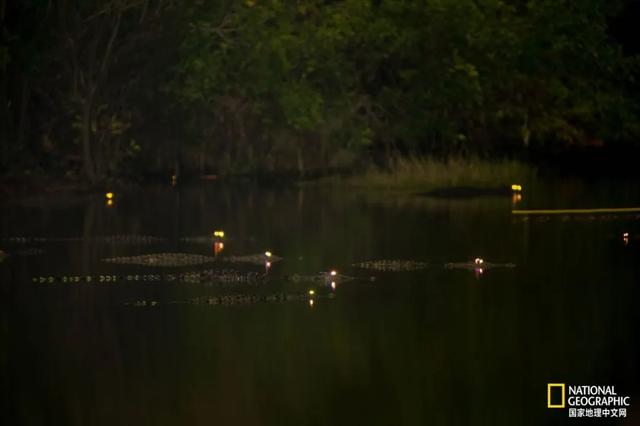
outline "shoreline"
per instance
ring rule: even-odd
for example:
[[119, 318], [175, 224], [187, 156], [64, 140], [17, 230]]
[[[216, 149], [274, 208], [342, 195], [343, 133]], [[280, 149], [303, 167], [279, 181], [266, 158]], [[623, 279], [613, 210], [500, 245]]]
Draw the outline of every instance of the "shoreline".
[[[326, 187], [345, 187], [378, 190], [433, 190], [460, 187], [486, 187], [524, 182], [534, 177], [547, 177], [593, 179], [640, 179], [640, 170], [635, 163], [635, 159], [640, 157], [640, 149], [627, 146], [607, 149], [577, 148], [553, 152], [545, 151], [533, 151], [524, 156], [517, 156], [510, 158], [492, 158], [452, 156], [446, 159], [424, 156], [420, 157], [400, 156], [387, 162], [387, 166], [377, 166], [372, 163], [352, 169], [342, 169], [310, 170], [301, 175], [294, 171], [226, 175], [186, 173], [178, 179], [177, 186], [199, 183], [253, 184], [275, 186]], [[119, 190], [148, 185], [165, 184], [172, 187], [171, 175], [154, 173], [131, 178], [111, 178], [91, 186], [83, 177], [11, 175], [0, 176], [0, 200], [31, 195], [67, 193], [89, 193], [110, 190]]]

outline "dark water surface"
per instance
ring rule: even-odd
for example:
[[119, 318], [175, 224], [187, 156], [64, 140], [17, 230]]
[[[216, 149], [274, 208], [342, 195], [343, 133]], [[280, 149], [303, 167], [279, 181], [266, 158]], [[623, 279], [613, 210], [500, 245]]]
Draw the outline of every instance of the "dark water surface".
[[[20, 425], [326, 425], [422, 425], [426, 424], [529, 425], [594, 422], [568, 418], [567, 411], [546, 408], [547, 382], [614, 385], [618, 393], [633, 396], [626, 421], [600, 420], [601, 424], [637, 424], [640, 413], [638, 322], [640, 223], [638, 217], [554, 217], [526, 220], [511, 217], [511, 198], [440, 200], [395, 194], [313, 189], [274, 189], [216, 184], [204, 187], [143, 189], [116, 195], [114, 206], [107, 207], [103, 195], [33, 197], [0, 205], [0, 236], [85, 237], [86, 241], [19, 244], [0, 241], [0, 248], [10, 254], [1, 264], [0, 362], [3, 424]], [[170, 282], [126, 283], [34, 284], [31, 279], [41, 275], [84, 275], [144, 273], [153, 269], [100, 262], [107, 257], [164, 252], [213, 254], [211, 245], [182, 243], [180, 237], [206, 235], [219, 228], [227, 233], [224, 254], [249, 254], [270, 251], [285, 258], [271, 269], [272, 282], [235, 288]], [[543, 183], [525, 191], [522, 208], [615, 207], [640, 205], [640, 187], [630, 183]], [[176, 302], [226, 293], [304, 293], [316, 290], [313, 307], [308, 300], [231, 306], [207, 306]], [[433, 266], [417, 272], [382, 272], [357, 270], [351, 263], [384, 258], [426, 261]], [[321, 284], [286, 282], [287, 274], [314, 274], [332, 268], [361, 279], [338, 284], [335, 292]], [[490, 269], [477, 278], [473, 271], [444, 269], [443, 264], [476, 258], [517, 264], [515, 269]], [[166, 237], [165, 244], [126, 245], [92, 242], [90, 237], [128, 234]], [[26, 256], [11, 254], [25, 247], [43, 248], [45, 254]], [[157, 301], [157, 306], [136, 307], [124, 305], [138, 300]], [[623, 244], [621, 233], [630, 232], [630, 244]], [[234, 267], [260, 271], [251, 265]]]

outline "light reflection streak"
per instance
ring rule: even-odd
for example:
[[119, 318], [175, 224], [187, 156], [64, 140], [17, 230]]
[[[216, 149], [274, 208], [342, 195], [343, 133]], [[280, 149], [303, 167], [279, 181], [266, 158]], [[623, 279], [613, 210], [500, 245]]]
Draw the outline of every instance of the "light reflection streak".
[[214, 247], [214, 252], [215, 256], [218, 256], [224, 249], [224, 243], [219, 241], [216, 241], [214, 244], [213, 249]]

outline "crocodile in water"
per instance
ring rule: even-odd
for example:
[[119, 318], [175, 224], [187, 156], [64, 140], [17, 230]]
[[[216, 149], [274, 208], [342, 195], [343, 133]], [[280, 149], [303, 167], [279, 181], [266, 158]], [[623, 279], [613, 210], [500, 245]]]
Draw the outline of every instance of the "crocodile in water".
[[340, 274], [335, 271], [329, 271], [327, 272], [321, 272], [317, 274], [313, 275], [305, 275], [293, 274], [286, 277], [288, 281], [294, 282], [299, 283], [297, 282], [311, 283], [325, 285], [329, 285], [333, 282], [334, 283], [340, 283], [354, 280], [357, 278]]
[[220, 261], [234, 263], [245, 263], [257, 265], [264, 265], [268, 262], [270, 263], [274, 263], [282, 260], [282, 257], [277, 256], [272, 254], [261, 253], [259, 254], [246, 255], [238, 256], [224, 256], [219, 258]]
[[182, 304], [206, 306], [219, 305], [227, 306], [240, 305], [246, 305], [264, 303], [304, 302], [308, 302], [312, 307], [315, 299], [332, 299], [336, 296], [332, 294], [322, 295], [312, 295], [301, 293], [276, 293], [267, 295], [251, 294], [232, 294], [226, 295], [206, 296], [194, 298], [183, 301], [160, 302], [155, 300], [139, 300], [125, 303], [126, 306], [141, 307], [153, 307], [161, 305], [169, 305]]
[[133, 245], [138, 244], [151, 244], [164, 242], [166, 240], [160, 237], [142, 235], [109, 235], [105, 236], [83, 237], [30, 237], [26, 236], [8, 237], [1, 238], [0, 241], [13, 244], [51, 243], [68, 242], [87, 242], [109, 244], [120, 244], [125, 245], [129, 244]]
[[210, 269], [201, 271], [160, 274], [140, 274], [118, 275], [105, 274], [99, 275], [75, 275], [53, 276], [38, 276], [32, 278], [32, 282], [40, 284], [49, 284], [60, 283], [69, 284], [92, 283], [104, 284], [134, 282], [172, 282], [189, 283], [212, 284], [257, 284], [267, 281], [270, 277], [267, 275], [254, 272], [248, 272], [225, 269], [221, 270], [214, 270]]
[[353, 264], [352, 266], [363, 269], [379, 271], [389, 271], [393, 272], [404, 271], [414, 271], [427, 268], [429, 264], [425, 262], [414, 261], [410, 260], [389, 260], [385, 259], [383, 260], [378, 260], [361, 262]]
[[512, 263], [493, 263], [485, 261], [481, 259], [475, 259], [475, 260], [464, 262], [459, 262], [447, 263], [443, 266], [448, 269], [457, 269], [480, 270], [484, 270], [496, 268], [514, 268], [516, 265]]
[[116, 257], [103, 259], [104, 262], [120, 264], [165, 267], [175, 267], [199, 265], [216, 262], [218, 260], [214, 257], [206, 256], [196, 254], [182, 253], [155, 253], [153, 254], [148, 254], [135, 256], [121, 257]]

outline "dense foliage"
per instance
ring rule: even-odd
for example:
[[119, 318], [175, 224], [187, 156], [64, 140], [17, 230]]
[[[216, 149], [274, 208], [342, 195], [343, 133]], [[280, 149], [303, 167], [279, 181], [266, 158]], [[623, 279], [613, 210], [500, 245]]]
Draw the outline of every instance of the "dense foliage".
[[626, 143], [638, 140], [637, 57], [624, 55], [620, 46], [611, 40], [608, 21], [620, 11], [621, 4], [603, 0], [560, 1], [556, 0], [353, 0], [259, 1], [92, 0], [87, 2], [27, 0], [2, 4], [2, 42], [0, 46], [2, 143], [0, 160], [4, 166], [25, 157], [45, 170], [55, 164], [73, 170], [78, 165], [92, 182], [137, 170], [159, 171], [178, 170], [181, 164], [191, 170], [220, 173], [289, 171], [350, 166], [370, 155], [479, 152], [514, 147]]

